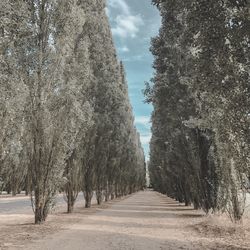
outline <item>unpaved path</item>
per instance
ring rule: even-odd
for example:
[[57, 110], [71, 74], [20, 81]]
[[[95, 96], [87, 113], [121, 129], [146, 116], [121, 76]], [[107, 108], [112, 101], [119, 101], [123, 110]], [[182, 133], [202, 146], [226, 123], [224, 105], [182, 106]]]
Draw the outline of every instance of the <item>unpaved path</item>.
[[[94, 208], [89, 210], [87, 214], [81, 211], [74, 213], [78, 220], [71, 224], [64, 223], [63, 229], [56, 232], [51, 231], [49, 236], [45, 234], [41, 240], [30, 239], [34, 243], [20, 245], [17, 245], [5, 249], [50, 250], [134, 250], [143, 250], [194, 249], [198, 250], [209, 249], [250, 249], [244, 238], [234, 239], [230, 235], [226, 237], [222, 236], [218, 232], [211, 234], [205, 231], [199, 232], [196, 231], [207, 229], [207, 222], [204, 228], [201, 226], [207, 219], [202, 212], [196, 211], [190, 207], [186, 207], [158, 193], [151, 191], [143, 191], [118, 201], [111, 202], [106, 208]], [[60, 220], [61, 215], [56, 219]], [[66, 217], [70, 215], [64, 215]]]
[[[0, 217], [0, 249], [7, 250], [13, 249], [38, 250], [124, 250], [167, 250], [192, 249], [196, 250], [211, 249], [226, 249], [230, 250], [243, 249], [250, 249], [250, 228], [239, 227], [231, 226], [226, 217], [207, 217], [200, 211], [196, 211], [158, 193], [151, 191], [145, 191], [121, 199], [106, 203], [100, 207], [96, 205], [90, 209], [85, 209], [81, 206], [76, 208], [76, 211], [70, 215], [60, 212], [50, 215], [48, 220], [45, 224], [38, 226], [32, 224], [33, 219], [30, 215], [26, 218], [24, 215], [6, 214]], [[249, 220], [246, 220], [246, 225], [250, 225]]]

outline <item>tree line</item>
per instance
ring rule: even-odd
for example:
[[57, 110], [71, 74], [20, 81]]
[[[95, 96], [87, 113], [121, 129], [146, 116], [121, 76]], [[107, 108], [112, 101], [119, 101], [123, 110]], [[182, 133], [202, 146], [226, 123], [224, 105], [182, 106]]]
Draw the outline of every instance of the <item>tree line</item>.
[[154, 56], [154, 66], [155, 73], [151, 83], [147, 83], [145, 91], [146, 100], [153, 104], [154, 110], [152, 116], [152, 137], [150, 145], [150, 161], [149, 166], [151, 182], [154, 188], [187, 205], [193, 204], [196, 209], [202, 208], [206, 213], [210, 212], [227, 211], [233, 221], [240, 221], [243, 216], [247, 191], [249, 191], [250, 171], [250, 34], [250, 3], [246, 0], [227, 0], [223, 1], [213, 0], [189, 0], [185, 1], [177, 0], [152, 0], [153, 4], [157, 5], [161, 15], [162, 21], [159, 35], [152, 39], [151, 51]]
[[41, 223], [46, 220], [56, 194], [60, 191], [64, 191], [68, 206], [68, 212], [72, 212], [78, 194], [81, 190], [84, 194], [86, 208], [90, 207], [94, 190], [98, 204], [105, 200], [111, 199], [132, 193], [143, 188], [145, 184], [145, 166], [144, 155], [139, 136], [134, 125], [134, 118], [128, 96], [128, 91], [123, 63], [118, 60], [113, 42], [109, 24], [105, 11], [105, 0], [1, 0], [0, 7], [0, 190], [6, 190], [15, 194], [23, 190], [31, 196], [35, 217], [35, 223]]

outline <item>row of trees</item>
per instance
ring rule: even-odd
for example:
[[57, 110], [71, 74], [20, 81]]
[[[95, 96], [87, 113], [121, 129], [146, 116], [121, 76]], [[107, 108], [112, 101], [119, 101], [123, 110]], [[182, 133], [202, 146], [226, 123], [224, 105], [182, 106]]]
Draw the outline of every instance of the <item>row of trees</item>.
[[1, 0], [0, 5], [0, 175], [2, 188], [11, 191], [15, 194], [23, 189], [31, 195], [35, 213], [35, 224], [45, 221], [57, 192], [64, 190], [68, 205], [68, 212], [72, 212], [75, 201], [79, 192], [83, 190], [86, 203], [85, 207], [90, 207], [94, 190], [99, 204], [105, 200], [137, 191], [145, 185], [145, 170], [144, 155], [135, 126], [131, 106], [129, 102], [127, 86], [123, 65], [117, 59], [108, 21], [105, 12], [105, 0]]
[[205, 211], [228, 211], [231, 217], [235, 222], [241, 220], [244, 210], [244, 204], [250, 176], [250, 67], [250, 26], [249, 1], [241, 0], [210, 1], [202, 0], [152, 0], [157, 5], [162, 17], [162, 23], [159, 35], [152, 40], [151, 50], [155, 58], [154, 64], [155, 74], [152, 80], [152, 87], [148, 83], [145, 92], [148, 102], [152, 102], [154, 109], [152, 117], [152, 132], [150, 160], [150, 176], [152, 184], [155, 189], [189, 205], [193, 203], [195, 208], [201, 208]]

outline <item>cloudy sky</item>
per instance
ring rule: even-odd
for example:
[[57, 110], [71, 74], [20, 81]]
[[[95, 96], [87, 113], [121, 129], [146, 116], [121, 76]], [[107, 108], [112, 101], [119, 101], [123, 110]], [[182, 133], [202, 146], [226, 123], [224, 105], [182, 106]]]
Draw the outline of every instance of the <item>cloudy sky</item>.
[[130, 100], [132, 104], [135, 117], [135, 121], [137, 128], [141, 135], [141, 141], [145, 151], [146, 157], [148, 157], [149, 147], [149, 143], [151, 135], [150, 128], [150, 115], [152, 111], [151, 105], [145, 104], [142, 90], [144, 87], [144, 82], [149, 81], [153, 74], [152, 65], [153, 59], [151, 54], [149, 51], [151, 37], [155, 36], [158, 32], [160, 24], [160, 18], [157, 8], [151, 5], [151, 0], [108, 0], [108, 5], [107, 12], [109, 17], [116, 46], [120, 59], [124, 62], [128, 81]]

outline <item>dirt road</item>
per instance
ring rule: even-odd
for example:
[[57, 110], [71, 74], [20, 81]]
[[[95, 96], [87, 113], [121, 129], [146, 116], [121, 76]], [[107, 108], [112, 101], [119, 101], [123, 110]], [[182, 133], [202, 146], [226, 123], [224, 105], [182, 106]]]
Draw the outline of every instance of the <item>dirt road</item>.
[[89, 250], [112, 249], [120, 250], [135, 249], [141, 250], [150, 249], [176, 249], [177, 245], [181, 249], [190, 247], [190, 241], [187, 245], [186, 235], [179, 229], [183, 226], [176, 224], [176, 210], [182, 211], [189, 211], [189, 210], [155, 192], [140, 192], [120, 202], [114, 204], [109, 208], [98, 212], [87, 217], [79, 224], [72, 225], [65, 231], [60, 232], [30, 246], [28, 249], [52, 249], [50, 250], [83, 249]]
[[[151, 191], [143, 191], [125, 198], [125, 199], [113, 201], [101, 208], [96, 206], [88, 210], [81, 208], [71, 215], [63, 214], [51, 215], [50, 220], [42, 226], [35, 226], [31, 224], [20, 224], [16, 232], [13, 233], [13, 226], [9, 232], [12, 236], [12, 243], [4, 244], [4, 249], [51, 250], [141, 250], [159, 250], [192, 249], [196, 250], [211, 249], [250, 249], [249, 235], [242, 236], [242, 231], [231, 231], [236, 228], [228, 227], [223, 224], [222, 227], [214, 227], [209, 218], [205, 217], [203, 213], [192, 209], [176, 202], [158, 193]], [[6, 231], [4, 238], [9, 236], [7, 231]], [[61, 223], [60, 227], [57, 228], [57, 223]], [[9, 230], [7, 227], [3, 230]], [[31, 233], [37, 230], [35, 234]]]
[[[75, 223], [68, 225], [64, 229], [29, 244], [22, 247], [28, 250], [81, 250], [133, 250], [184, 249], [249, 249], [247, 248], [238, 248], [228, 243], [222, 242], [209, 237], [202, 237], [192, 229], [193, 224], [197, 224], [204, 219], [203, 213], [195, 211], [190, 207], [186, 207], [158, 193], [151, 191], [144, 191], [133, 195], [123, 200], [114, 202], [109, 208], [103, 209], [99, 209], [93, 213], [84, 216]], [[7, 249], [21, 249], [21, 247], [10, 248]]]

